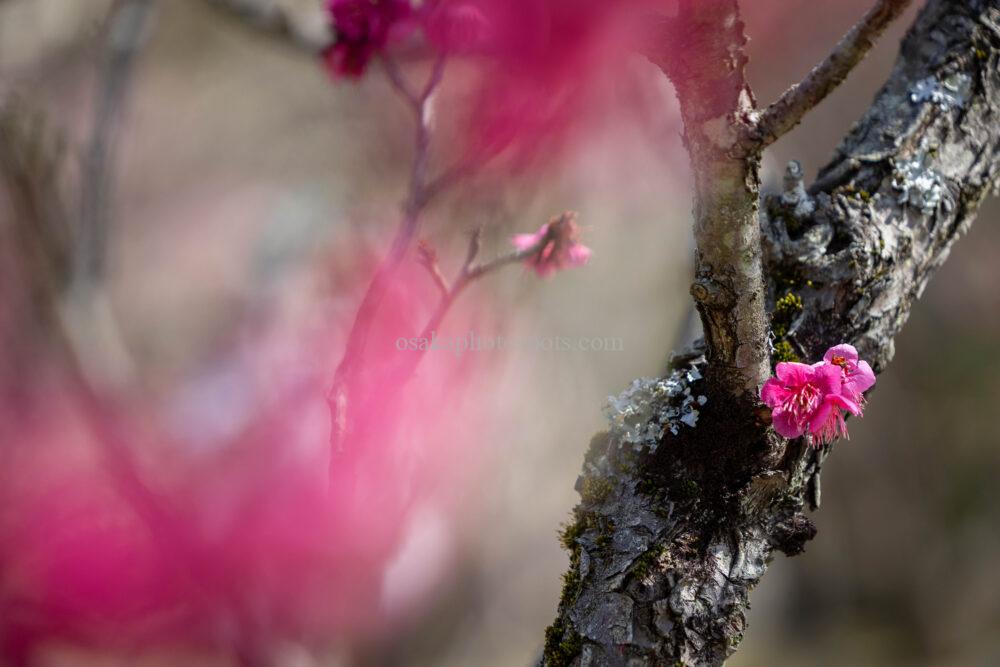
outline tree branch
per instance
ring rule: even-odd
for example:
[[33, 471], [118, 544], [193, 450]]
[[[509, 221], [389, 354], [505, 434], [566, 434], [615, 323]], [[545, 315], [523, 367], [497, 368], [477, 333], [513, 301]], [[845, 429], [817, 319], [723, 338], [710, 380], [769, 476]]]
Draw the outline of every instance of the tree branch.
[[[698, 378], [705, 366], [693, 353], [679, 359], [667, 386], [684, 388], [672, 397], [639, 388], [615, 400], [611, 430], [594, 438], [577, 485], [582, 500], [562, 538], [571, 556], [557, 619], [546, 633], [545, 665], [722, 664], [736, 649], [745, 632], [750, 590], [759, 582], [775, 552], [798, 554], [816, 531], [803, 510], [818, 501], [818, 470], [827, 452], [778, 438], [763, 418], [748, 419], [728, 401], [715, 400], [709, 380]], [[766, 198], [763, 224], [769, 306], [791, 291], [803, 306], [787, 317], [784, 336], [805, 362], [816, 360], [829, 345], [849, 341], [880, 373], [892, 357], [894, 339], [933, 272], [974, 217], [979, 204], [1000, 177], [1000, 9], [999, 0], [930, 0], [904, 41], [897, 65], [869, 111], [853, 130], [823, 174], [838, 173], [838, 179], [810, 196], [792, 168], [786, 193]], [[642, 419], [685, 397], [708, 395], [694, 427], [682, 423], [675, 434], [638, 432]]]
[[[509, 252], [484, 263], [476, 264], [481, 242], [481, 228], [477, 228], [472, 235], [465, 260], [458, 274], [449, 287], [442, 277], [439, 287], [442, 291], [442, 296], [432, 315], [420, 333], [420, 338], [428, 341], [440, 326], [451, 307], [463, 291], [473, 282], [506, 266], [523, 262], [541, 252], [551, 239], [552, 231], [530, 247]], [[392, 378], [393, 387], [400, 387], [410, 378], [425, 355], [426, 349], [419, 349], [405, 357], [403, 362], [395, 369]], [[563, 216], [570, 216], [574, 214], [567, 213]], [[562, 219], [561, 215], [553, 221]], [[555, 226], [550, 223], [550, 230]]]
[[427, 81], [419, 93], [415, 93], [394, 62], [386, 55], [383, 59], [384, 68], [393, 87], [412, 109], [416, 119], [415, 148], [407, 197], [403, 207], [402, 220], [388, 252], [381, 262], [360, 304], [348, 336], [344, 354], [336, 369], [331, 387], [327, 394], [327, 401], [331, 415], [330, 449], [332, 467], [341, 453], [352, 426], [350, 414], [351, 402], [364, 403], [366, 398], [354, 394], [365, 392], [361, 386], [364, 356], [370, 332], [383, 299], [418, 232], [421, 213], [434, 195], [441, 193], [439, 188], [428, 188], [438, 181], [430, 181], [427, 174], [431, 136], [431, 121], [429, 106], [443, 76], [446, 60], [443, 55], [436, 60]]
[[736, 398], [754, 394], [768, 374], [767, 322], [764, 308], [760, 237], [757, 215], [759, 196], [759, 156], [745, 157], [738, 140], [748, 129], [746, 122], [754, 107], [753, 97], [744, 75], [746, 39], [736, 0], [686, 0], [680, 4], [677, 17], [664, 26], [663, 40], [671, 42], [676, 56], [659, 63], [675, 84], [680, 102], [686, 140], [696, 184], [694, 237], [696, 242], [696, 278], [691, 288], [700, 314], [708, 346], [709, 366], [716, 387]]
[[761, 113], [747, 135], [745, 142], [747, 146], [759, 149], [766, 147], [799, 124], [806, 113], [821, 102], [829, 94], [840, 85], [857, 64], [861, 62], [890, 23], [906, 9], [912, 0], [878, 0], [859, 22], [848, 31], [824, 60], [812, 69], [805, 79], [787, 90], [773, 103]]
[[429, 242], [422, 240], [418, 245], [418, 260], [420, 264], [426, 268], [434, 283], [443, 298], [447, 297], [449, 291], [449, 287], [446, 280], [441, 272], [436, 252]]

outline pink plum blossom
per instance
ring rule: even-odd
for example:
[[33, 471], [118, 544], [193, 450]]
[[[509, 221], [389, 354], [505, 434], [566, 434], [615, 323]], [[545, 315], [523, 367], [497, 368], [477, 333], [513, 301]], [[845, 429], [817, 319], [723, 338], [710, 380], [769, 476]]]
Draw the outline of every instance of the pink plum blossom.
[[876, 381], [874, 373], [866, 361], [860, 360], [856, 348], [848, 344], [841, 344], [831, 348], [825, 353], [823, 363], [831, 364], [840, 367], [843, 373], [843, 391], [847, 397], [859, 404], [863, 404], [863, 393], [872, 387]]
[[565, 213], [544, 224], [536, 233], [514, 235], [512, 242], [519, 252], [527, 252], [537, 248], [523, 259], [525, 265], [532, 269], [541, 277], [546, 277], [562, 269], [586, 264], [591, 256], [591, 250], [579, 242], [579, 228], [576, 222], [576, 215], [572, 213]]
[[371, 59], [384, 49], [392, 37], [405, 29], [406, 20], [410, 18], [412, 10], [408, 0], [328, 0], [327, 7], [336, 35], [335, 41], [323, 53], [324, 59], [331, 73], [337, 77], [357, 78], [363, 75]]
[[814, 446], [830, 443], [839, 438], [849, 438], [844, 413], [862, 416], [863, 393], [874, 385], [875, 377], [869, 364], [859, 359], [855, 348], [845, 343], [828, 349], [823, 361], [810, 365], [792, 362], [779, 363], [776, 368], [776, 376], [767, 380], [761, 390], [761, 400], [772, 409], [772, 419], [775, 430], [785, 438], [798, 438], [808, 433]]

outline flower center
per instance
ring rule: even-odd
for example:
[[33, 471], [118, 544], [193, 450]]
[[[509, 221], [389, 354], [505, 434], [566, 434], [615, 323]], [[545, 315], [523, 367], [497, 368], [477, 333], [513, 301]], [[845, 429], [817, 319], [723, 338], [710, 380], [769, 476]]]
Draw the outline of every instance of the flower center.
[[789, 397], [784, 406], [785, 410], [795, 415], [796, 419], [801, 423], [805, 423], [809, 415], [813, 413], [819, 403], [820, 391], [818, 387], [812, 384], [805, 384], [800, 387]]

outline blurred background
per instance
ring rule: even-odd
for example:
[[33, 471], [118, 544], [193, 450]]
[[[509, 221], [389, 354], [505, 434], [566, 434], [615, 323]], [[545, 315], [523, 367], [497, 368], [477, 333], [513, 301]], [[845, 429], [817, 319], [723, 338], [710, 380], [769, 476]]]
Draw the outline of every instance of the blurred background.
[[[201, 0], [163, 0], [147, 23], [113, 144], [112, 226], [108, 242], [105, 307], [115, 315], [114, 344], [100, 319], [79, 349], [92, 350], [107, 381], [143, 405], [142, 422], [170, 434], [139, 454], [145, 475], [187, 495], [210, 536], [223, 485], [248, 485], [265, 477], [234, 473], [272, 450], [247, 448], [238, 435], [278, 386], [305, 377], [328, 382], [365, 280], [395, 225], [410, 166], [412, 119], [377, 71], [357, 82], [333, 81], [305, 45], [323, 43], [320, 0], [275, 1], [294, 21], [278, 32]], [[577, 499], [573, 487], [590, 437], [603, 427], [602, 404], [636, 377], [660, 374], [689, 317], [690, 197], [673, 92], [653, 67], [636, 57], [624, 65], [611, 104], [603, 104], [565, 144], [525, 165], [503, 164], [464, 184], [432, 207], [423, 224], [448, 276], [460, 265], [470, 229], [485, 224], [484, 255], [504, 252], [511, 234], [532, 231], [563, 209], [578, 211], [591, 264], [541, 281], [519, 266], [488, 277], [470, 288], [441, 330], [448, 335], [478, 334], [527, 341], [556, 336], [621, 340], [620, 351], [548, 351], [533, 345], [476, 354], [466, 365], [444, 354], [429, 354], [421, 374], [428, 387], [452, 377], [462, 395], [417, 408], [433, 423], [433, 437], [450, 442], [439, 458], [420, 456], [430, 490], [401, 517], [393, 544], [376, 564], [378, 632], [343, 621], [285, 628], [275, 596], [262, 592], [253, 623], [267, 639], [265, 665], [528, 665], [539, 653], [544, 629], [553, 617], [567, 560], [555, 536]], [[1000, 425], [992, 418], [1000, 397], [999, 206], [991, 199], [916, 307], [866, 413], [824, 468], [822, 509], [813, 516], [820, 533], [802, 556], [777, 561], [755, 593], [747, 638], [731, 665], [987, 665], [1000, 663], [1000, 497]], [[25, 498], [45, 498], [39, 478], [56, 498], [73, 498], [60, 475], [25, 476], [21, 471], [97, 466], [87, 454], [67, 455], [47, 437], [1, 428], [8, 505], [1, 514], [0, 636], [10, 643], [29, 630], [37, 665], [252, 665], [226, 646], [228, 620], [199, 642], [157, 635], [147, 617], [129, 641], [116, 636], [117, 617], [104, 618], [102, 633], [24, 618], [51, 613], [30, 583], [64, 545], [92, 544], [73, 531], [96, 516], [85, 504], [59, 511], [60, 538], [46, 538], [45, 513], [29, 546], [22, 542]], [[65, 142], [62, 182], [80, 180], [100, 99], [110, 0], [0, 0], [0, 99], [40, 114]], [[750, 54], [749, 76], [759, 102], [766, 103], [803, 76], [870, 5], [865, 1], [828, 2], [744, 2]], [[911, 9], [840, 89], [768, 152], [765, 183], [774, 190], [788, 159], [798, 159], [813, 176], [886, 78]], [[311, 395], [295, 413], [294, 469], [325, 472], [323, 396]], [[463, 114], [466, 84], [477, 71], [460, 63], [450, 70], [436, 108], [440, 160]], [[105, 594], [90, 572], [107, 566], [109, 579], [135, 575], [134, 558], [110, 564], [98, 552], [82, 564], [80, 596]], [[328, 581], [295, 586], [316, 595], [281, 599], [299, 612], [338, 596], [348, 617], [353, 605], [343, 590]], [[273, 544], [265, 531], [258, 542], [228, 542], [237, 558]], [[281, 591], [288, 571], [263, 558], [273, 590]], [[295, 514], [274, 519], [291, 534], [312, 524]], [[36, 380], [38, 369], [18, 367], [17, 383]], [[187, 601], [180, 595], [157, 618], [177, 614]], [[75, 615], [81, 608], [59, 602], [52, 614]], [[312, 487], [293, 476], [279, 479], [296, 489]], [[59, 419], [43, 412], [37, 423], [50, 425]], [[3, 217], [15, 209], [0, 196]]]

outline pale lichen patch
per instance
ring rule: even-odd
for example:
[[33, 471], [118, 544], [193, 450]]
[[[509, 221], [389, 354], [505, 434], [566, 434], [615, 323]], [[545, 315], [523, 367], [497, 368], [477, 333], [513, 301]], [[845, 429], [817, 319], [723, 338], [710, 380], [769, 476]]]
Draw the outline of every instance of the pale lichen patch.
[[910, 101], [916, 104], [930, 102], [938, 106], [942, 110], [961, 107], [965, 105], [971, 89], [971, 80], [969, 76], [960, 72], [956, 72], [940, 80], [934, 76], [927, 77], [916, 82], [910, 91]]
[[947, 189], [941, 175], [929, 166], [929, 154], [925, 150], [900, 162], [893, 161], [893, 176], [892, 187], [900, 193], [897, 201], [928, 215], [934, 214], [943, 203], [947, 210], [951, 206], [947, 196]]
[[679, 368], [664, 378], [638, 378], [617, 397], [609, 397], [604, 411], [609, 421], [611, 436], [622, 444], [629, 444], [636, 452], [645, 448], [654, 453], [661, 439], [668, 432], [677, 436], [682, 426], [696, 427], [700, 413], [699, 409], [708, 402], [707, 396], [697, 393], [692, 386], [703, 378], [701, 371], [706, 362], [704, 357], [698, 357], [685, 368]]

